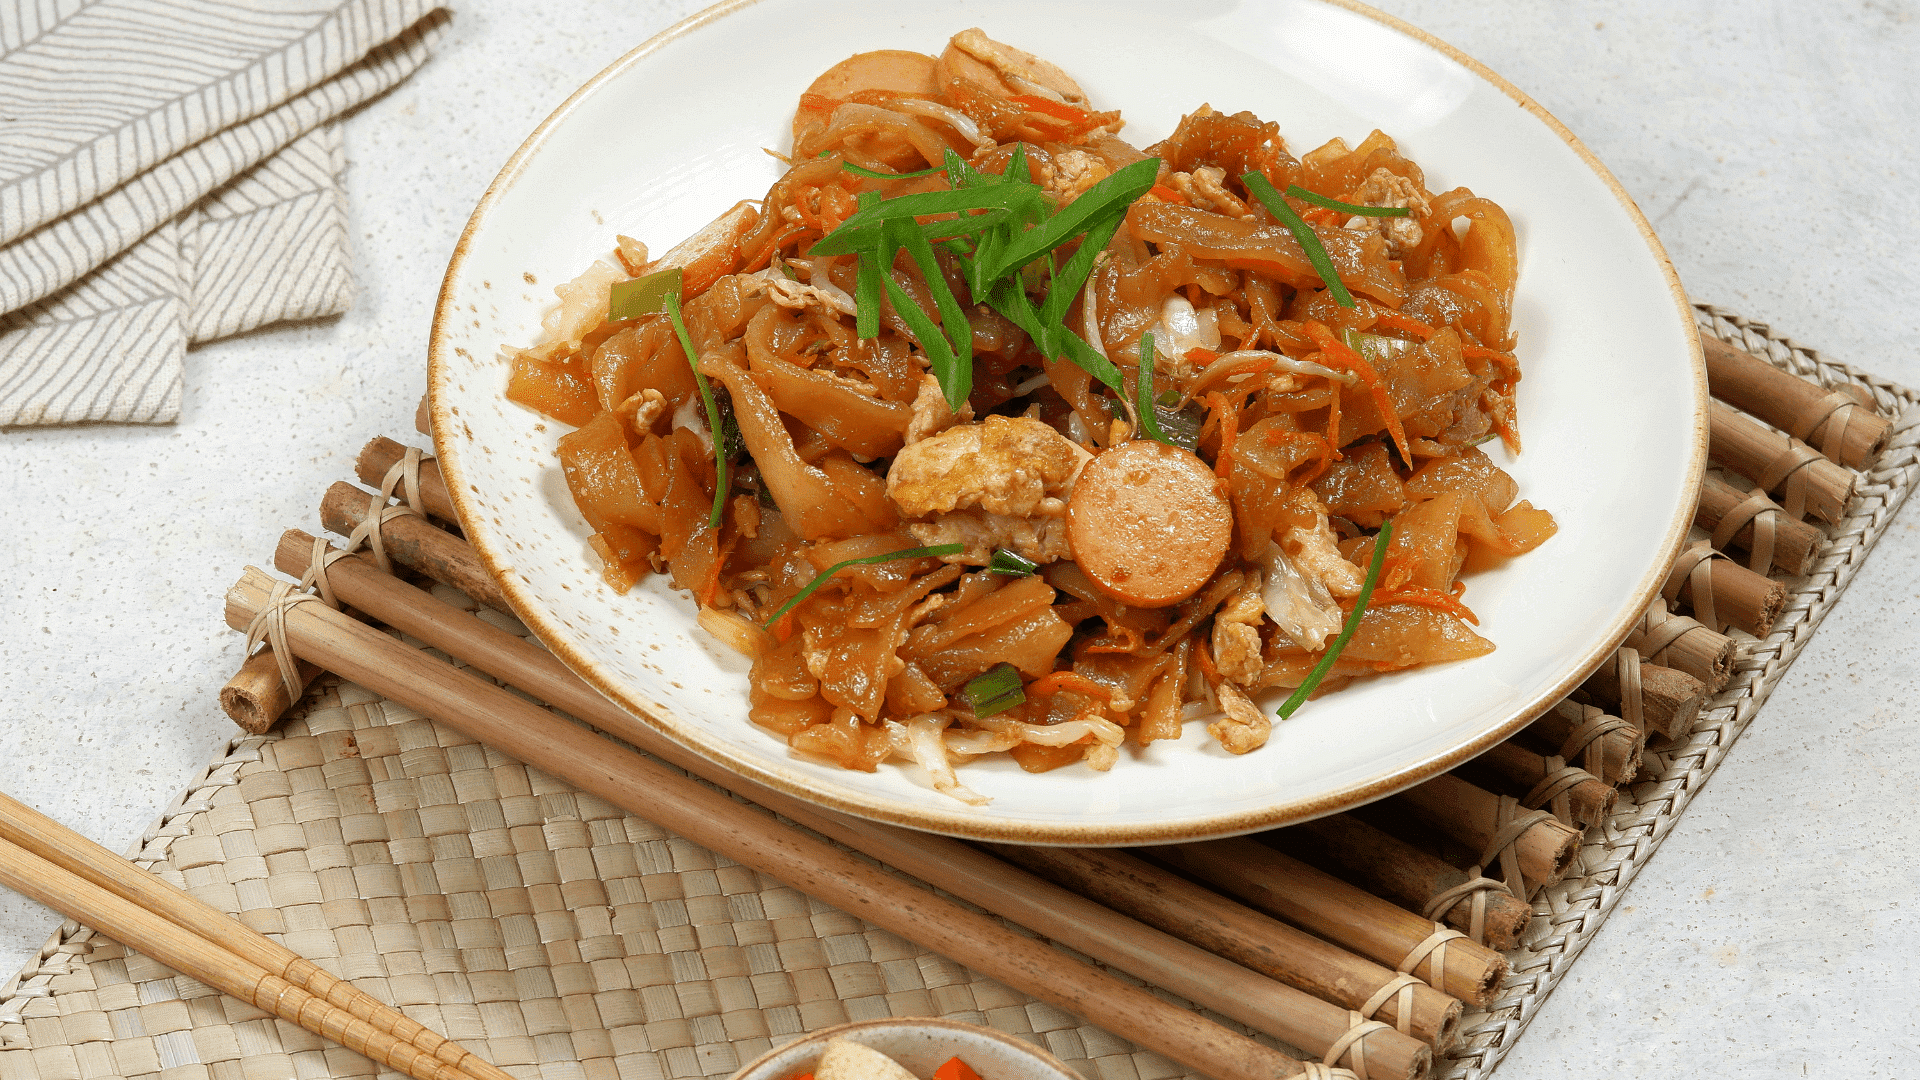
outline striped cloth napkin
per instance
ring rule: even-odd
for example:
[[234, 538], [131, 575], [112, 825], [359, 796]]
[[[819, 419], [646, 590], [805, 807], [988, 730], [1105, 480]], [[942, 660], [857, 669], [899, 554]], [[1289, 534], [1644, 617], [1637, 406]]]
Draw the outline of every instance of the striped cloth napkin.
[[185, 347], [278, 321], [337, 314], [352, 298], [338, 117], [403, 80], [423, 63], [448, 20], [435, 0], [0, 0], [0, 313], [0, 427], [88, 422], [168, 423], [178, 418]]

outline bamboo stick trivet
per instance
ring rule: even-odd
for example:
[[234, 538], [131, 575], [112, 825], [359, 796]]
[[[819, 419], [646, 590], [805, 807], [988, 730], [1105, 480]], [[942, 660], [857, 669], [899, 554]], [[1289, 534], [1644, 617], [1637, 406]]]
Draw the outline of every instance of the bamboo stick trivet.
[[[1853, 509], [1840, 538], [1822, 554], [1812, 578], [1793, 595], [1772, 637], [1750, 649], [1737, 665], [1731, 687], [1713, 701], [1713, 709], [1694, 730], [1692, 740], [1650, 754], [1654, 777], [1627, 794], [1599, 837], [1589, 835], [1589, 844], [1574, 868], [1575, 876], [1550, 887], [1537, 898], [1534, 925], [1523, 947], [1510, 955], [1517, 966], [1515, 978], [1509, 980], [1501, 996], [1487, 1010], [1470, 1015], [1467, 1029], [1468, 1041], [1454, 1056], [1442, 1064], [1446, 1076], [1483, 1076], [1498, 1060], [1524, 1025], [1532, 1010], [1557, 981], [1565, 966], [1611, 908], [1612, 899], [1664, 834], [1666, 826], [1715, 764], [1732, 738], [1745, 723], [1798, 650], [1885, 526], [1887, 520], [1903, 499], [1914, 477], [1914, 437], [1910, 427], [1903, 427], [1877, 469], [1866, 477], [1855, 500], [1860, 505]], [[96, 947], [90, 932], [69, 924], [47, 947], [40, 962], [22, 974], [6, 992], [0, 994], [0, 1066], [5, 1068], [9, 1079], [15, 1075], [36, 1080], [51, 1080], [55, 1077], [106, 1075], [165, 1075], [167, 1079], [207, 1076], [230, 1080], [245, 1080], [272, 1075], [371, 1075], [372, 1065], [343, 1051], [317, 1046], [301, 1046], [298, 1031], [281, 1032], [276, 1028], [262, 1028], [259, 1017], [238, 1020], [236, 1024], [229, 1024], [223, 1012], [235, 1004], [211, 995], [204, 987], [189, 985], [182, 989], [189, 981], [178, 977], [169, 980], [138, 956], [123, 957], [115, 955], [116, 946], [102, 944]], [[484, 1030], [486, 1025], [497, 1022], [512, 1030], [515, 1011], [528, 1035], [500, 1035], [499, 1040], [510, 1045], [504, 1058], [491, 1042], [496, 1037], [491, 1030], [464, 1036], [479, 1041], [477, 1048], [493, 1051], [493, 1056], [512, 1071], [527, 1077], [548, 1075], [625, 1077], [636, 1075], [650, 1077], [717, 1075], [729, 1070], [717, 1067], [726, 1056], [720, 1042], [693, 1046], [681, 1045], [633, 1051], [632, 1025], [616, 1028], [627, 1041], [625, 1047], [614, 1047], [611, 1041], [616, 1027], [601, 1028], [599, 1033], [609, 1051], [625, 1049], [633, 1052], [599, 1055], [590, 1051], [553, 1055], [537, 1060], [513, 1053], [524, 1045], [512, 1040], [519, 1039], [551, 1051], [564, 1040], [576, 1046], [591, 1044], [592, 1049], [599, 1049], [592, 1029], [566, 1025], [564, 1036], [560, 1028], [534, 1034], [535, 1025], [528, 1024], [528, 1004], [537, 1005], [544, 999], [530, 998], [514, 986], [515, 993], [485, 1002], [464, 1002], [438, 997], [407, 1006], [407, 1011], [420, 1019], [437, 1018], [449, 1007], [457, 1014], [479, 1017], [477, 1031]], [[352, 717], [345, 727], [339, 726], [339, 716], [322, 715], [320, 732], [316, 734], [310, 724], [316, 707], [340, 701], [343, 693], [350, 698], [357, 698], [353, 687], [340, 687], [335, 680], [326, 679], [317, 697], [304, 706], [300, 716], [288, 723], [281, 736], [251, 737], [235, 741], [234, 748], [241, 760], [235, 762], [232, 757], [212, 768], [210, 775], [221, 777], [217, 787], [202, 787], [197, 794], [206, 795], [245, 785], [238, 775], [244, 770], [260, 771], [257, 766], [268, 763], [277, 767], [265, 770], [289, 776], [305, 776], [323, 782], [299, 791], [310, 803], [317, 800], [324, 802], [324, 796], [314, 793], [324, 789], [335, 789], [340, 774], [352, 772], [352, 755], [344, 754], [321, 761], [311, 751], [312, 741], [324, 737], [333, 739], [332, 748], [347, 747], [359, 754], [358, 760], [366, 760], [366, 747], [360, 739], [340, 740], [342, 735], [353, 729]], [[1711, 320], [1707, 329], [1751, 348], [1776, 366], [1803, 375], [1812, 375], [1829, 385], [1853, 378], [1855, 385], [1872, 394], [1882, 412], [1892, 415], [1916, 401], [1913, 394], [1898, 387], [1864, 378], [1839, 365], [1827, 363], [1808, 351], [1768, 338], [1764, 327], [1756, 327], [1724, 314], [1708, 311]], [[1050, 1019], [1056, 1026], [1047, 1031], [1043, 1041], [1060, 1056], [1070, 1059], [1082, 1072], [1091, 1077], [1156, 1077], [1175, 1075], [1180, 1071], [1162, 1059], [1132, 1051], [1118, 1040], [1097, 1030], [1071, 1023], [1070, 1018], [1056, 1016]], [[168, 815], [150, 836], [143, 855], [159, 856], [169, 854], [168, 834], [186, 837], [189, 849], [193, 846], [194, 819], [198, 818], [203, 837], [200, 857], [205, 858], [204, 837], [210, 836], [219, 842], [219, 850], [228, 857], [217, 864], [221, 869], [237, 861], [227, 850], [226, 838], [230, 831], [235, 834], [234, 846], [247, 847], [239, 839], [239, 831], [207, 827], [217, 810], [213, 798], [197, 800], [200, 805], [190, 806], [184, 803]], [[418, 776], [409, 775], [410, 770], [403, 763], [395, 775], [381, 782], [389, 785], [423, 781], [436, 789], [435, 794], [444, 797], [446, 788], [451, 784], [453, 801], [432, 803], [450, 817], [454, 812], [448, 806], [464, 810], [472, 792], [470, 781], [466, 791], [461, 791], [461, 784], [447, 779], [451, 774], [434, 773], [430, 769]], [[262, 858], [265, 868], [272, 870], [272, 875], [241, 879], [246, 889], [256, 892], [266, 889], [270, 900], [273, 890], [297, 888], [294, 884], [283, 884], [291, 855], [299, 854], [297, 850], [288, 848]], [[1028, 1029], [1047, 1026], [1034, 1024], [1034, 1008], [1030, 1004], [1023, 1008], [1011, 1003], [998, 1009], [981, 1009], [977, 1018], [998, 1026], [1020, 1030], [1020, 1018], [1026, 1019]], [[405, 762], [412, 753], [416, 764], [422, 750], [430, 760], [433, 753], [426, 742], [402, 748], [399, 742], [382, 743], [383, 734], [368, 735], [377, 752], [371, 756], [377, 761]], [[358, 709], [357, 718], [368, 722], [367, 731], [384, 730], [391, 725], [383, 722], [391, 705], [355, 699], [352, 705], [340, 712], [351, 713]], [[188, 1002], [189, 1019], [203, 1019], [209, 1022], [173, 1028], [155, 1035], [144, 1033], [171, 1024], [170, 1016], [179, 1009], [154, 1009], [155, 1021], [150, 1025], [146, 1023], [147, 1012], [152, 1005], [172, 1003], [177, 1000]], [[723, 1019], [717, 1023], [723, 1041], [738, 1056], [746, 1055], [754, 1047], [771, 1041], [771, 1035], [736, 1038], [733, 1023]], [[331, 969], [353, 961], [368, 966], [401, 954], [391, 949], [373, 949], [371, 960], [367, 955], [350, 956], [340, 953], [330, 956], [316, 955], [322, 966]], [[678, 999], [680, 987], [696, 994], [701, 985], [716, 1003], [718, 981], [674, 980], [670, 983], [655, 983], [639, 989], [654, 991], [654, 999], [659, 999], [663, 988], [676, 983], [674, 995]], [[126, 999], [133, 985], [126, 977], [136, 973], [153, 977], [142, 980], [130, 999], [136, 1003], [132, 1017], [126, 1008], [114, 1010], [88, 1009], [88, 1005], [97, 1004], [103, 995], [113, 1004]], [[454, 920], [434, 920], [432, 911], [417, 913], [402, 906], [406, 928], [451, 927]], [[852, 976], [841, 978], [830, 972], [825, 976], [834, 1004], [844, 1004], [849, 997], [841, 983], [852, 985]], [[161, 873], [175, 875], [184, 882], [192, 872], [207, 876], [215, 863], [200, 863], [186, 870], [164, 864], [160, 865]], [[430, 837], [424, 835], [398, 838], [422, 844], [430, 851], [437, 845], [453, 844], [455, 833], [440, 833]], [[1591, 764], [1599, 767], [1603, 761], [1618, 765], [1625, 753], [1637, 752], [1638, 742], [1611, 749], [1608, 754], [1592, 759]], [[289, 738], [296, 740], [291, 750], [295, 756], [292, 769], [279, 769], [277, 745]], [[469, 744], [462, 744], [456, 739], [438, 747], [442, 753], [493, 754]], [[273, 906], [267, 913], [255, 908], [246, 912], [256, 918], [269, 920], [275, 915], [292, 914], [300, 905]], [[286, 811], [276, 796], [260, 801], [271, 820], [276, 813], [284, 818]], [[271, 1029], [282, 1041], [275, 1055], [262, 1053], [265, 1033]], [[588, 1015], [584, 1006], [570, 1011], [563, 1001], [556, 1014], [570, 1022]], [[1592, 707], [1569, 701], [1560, 708], [1584, 716], [1580, 710], [1590, 710], [1603, 721], [1611, 719]], [[762, 1019], [761, 1027], [770, 1033], [775, 1025], [767, 1023], [779, 1010], [775, 1008], [759, 1008], [753, 1013]], [[970, 988], [982, 985], [977, 976], [945, 985], [950, 997], [962, 992], [949, 988], [963, 984]], [[417, 732], [422, 721], [404, 717], [403, 712], [394, 723], [405, 729]], [[245, 834], [250, 836], [277, 825], [284, 826], [289, 822], [272, 820], [266, 824], [256, 821], [249, 823], [258, 827]], [[587, 877], [581, 877], [554, 884], [563, 891], [572, 884], [578, 892]], [[813, 1015], [831, 1011], [824, 999], [816, 999]], [[446, 943], [458, 952], [463, 947], [457, 930]], [[389, 787], [382, 792], [405, 801], [403, 788]], [[378, 899], [395, 900], [390, 896], [361, 901], [369, 911], [378, 906]], [[306, 929], [310, 937], [302, 940], [317, 945], [325, 945], [318, 934]], [[576, 854], [573, 865], [599, 868], [591, 858], [582, 861]], [[226, 882], [228, 894], [238, 896], [243, 890], [241, 885]], [[345, 907], [341, 899], [323, 900], [321, 907], [333, 904], [336, 911]], [[915, 968], [925, 969], [930, 962], [924, 955], [913, 960]], [[801, 900], [800, 906], [816, 916], [824, 913], [813, 910], [819, 907]], [[355, 850], [373, 842], [364, 839], [344, 845]], [[643, 1037], [652, 1021], [643, 1017], [638, 1025]], [[543, 792], [538, 798], [542, 801], [560, 796], [559, 792]], [[286, 806], [293, 806], [292, 783], [289, 779]], [[385, 983], [376, 976], [367, 980], [385, 991]], [[101, 980], [92, 980], [95, 965], [102, 966]], [[511, 623], [495, 613], [485, 611], [483, 616]], [[347, 924], [339, 929], [374, 925], [369, 922]], [[1577, 726], [1572, 715], [1560, 721], [1566, 726]], [[222, 824], [238, 818], [229, 808]], [[420, 820], [421, 808], [412, 807], [413, 820]], [[491, 903], [494, 890], [483, 890], [482, 895]], [[284, 843], [290, 835], [283, 826], [279, 840]], [[242, 873], [252, 872], [256, 867], [250, 863], [242, 867]], [[523, 768], [531, 789], [531, 777], [537, 774]], [[591, 970], [603, 961], [584, 961]], [[622, 959], [622, 967], [630, 966], [633, 956]], [[483, 929], [478, 925], [470, 925], [467, 930], [472, 933]], [[868, 1001], [869, 997], [851, 997], [852, 1002]], [[523, 941], [521, 959], [525, 961], [527, 944]], [[9, 1024], [11, 1014], [17, 1014], [18, 1024]], [[336, 871], [357, 869], [350, 866], [330, 868]], [[681, 877], [676, 867], [668, 873], [675, 878]], [[237, 1036], [244, 1029], [253, 1041]], [[250, 800], [242, 800], [250, 810], [256, 804]], [[463, 1037], [460, 1032], [449, 1030], [450, 1036]], [[603, 823], [610, 818], [594, 818], [594, 823]], [[391, 849], [396, 841], [390, 838], [385, 845]], [[223, 1028], [229, 1029], [224, 1039], [218, 1032]], [[801, 967], [800, 974], [818, 970]], [[1678, 598], [1684, 603], [1690, 598], [1684, 593]], [[380, 798], [376, 794], [372, 805], [377, 808]], [[735, 919], [727, 918], [724, 923], [732, 927]], [[235, 1051], [229, 1056], [227, 1048], [230, 1042]], [[706, 1015], [734, 1015], [724, 1011]], [[812, 981], [817, 987], [822, 981], [816, 976]], [[532, 914], [537, 928], [539, 912]], [[1783, 637], [1788, 639], [1778, 646], [1774, 643]], [[468, 1005], [468, 1012], [461, 1013], [461, 1005]], [[1095, 1049], [1114, 1051], [1107, 1053], [1094, 1053]], [[311, 845], [305, 851], [310, 856], [314, 849]], [[746, 1019], [734, 1016], [739, 1023], [746, 1023]], [[77, 1035], [67, 1037], [70, 1027]], [[549, 847], [548, 854], [553, 856], [557, 851]], [[1618, 711], [1631, 711], [1622, 704]], [[501, 990], [496, 977], [494, 990]], [[820, 1026], [816, 1023], [805, 1023], [806, 1027]], [[518, 861], [521, 853], [515, 852], [513, 858]], [[377, 872], [367, 872], [374, 877], [382, 876]], [[515, 830], [507, 829], [510, 840]], [[555, 1012], [548, 1008], [548, 1020]], [[320, 713], [327, 714], [327, 708], [319, 708]], [[882, 980], [887, 977], [883, 964]], [[852, 1012], [842, 1007], [841, 1014]], [[363, 479], [367, 470], [363, 461]], [[254, 783], [272, 783], [263, 779]], [[1641, 816], [1651, 819], [1642, 823]], [[225, 806], [233, 801], [230, 795]], [[147, 1068], [150, 1059], [154, 1068]], [[517, 970], [521, 965], [509, 965]]]
[[1507, 956], [1513, 966], [1499, 999], [1466, 1017], [1461, 1042], [1437, 1064], [1439, 1080], [1486, 1080], [1620, 900], [1625, 890], [1753, 718], [1851, 581], [1920, 478], [1920, 392], [1872, 376], [1773, 333], [1768, 327], [1711, 305], [1695, 305], [1702, 336], [1724, 341], [1779, 369], [1856, 400], [1865, 393], [1883, 417], [1897, 418], [1883, 453], [1853, 484], [1853, 493], [1831, 534], [1809, 557], [1809, 573], [1789, 582], [1785, 605], [1765, 639], [1746, 640], [1736, 656], [1726, 687], [1715, 694], [1686, 733], [1663, 747], [1647, 750], [1639, 781], [1625, 789], [1604, 827], [1590, 831], [1569, 876], [1534, 898], [1535, 917], [1525, 941]]

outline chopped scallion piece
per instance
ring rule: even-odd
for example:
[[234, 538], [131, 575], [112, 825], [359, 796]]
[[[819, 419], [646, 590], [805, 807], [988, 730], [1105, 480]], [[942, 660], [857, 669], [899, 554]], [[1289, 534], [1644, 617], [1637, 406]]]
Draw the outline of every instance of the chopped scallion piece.
[[1154, 440], [1173, 445], [1161, 428], [1156, 408], [1153, 387], [1155, 368], [1153, 336], [1150, 332], [1141, 335], [1139, 351], [1139, 365], [1136, 388], [1137, 408], [1144, 433]]
[[[867, 248], [858, 253], [855, 296], [856, 308], [856, 336], [861, 339], [872, 339], [878, 336], [883, 272], [877, 249]], [[859, 206], [863, 211], [878, 203], [880, 199], [878, 192], [865, 192], [859, 196]]]
[[907, 549], [878, 555], [845, 560], [833, 565], [818, 575], [777, 610], [764, 626], [769, 629], [790, 610], [809, 597], [829, 579], [846, 568], [858, 565], [871, 565], [914, 558], [933, 557], [959, 554], [965, 550], [965, 544], [953, 543]]
[[859, 176], [878, 179], [894, 179], [915, 178], [947, 172], [947, 165], [912, 172], [900, 173], [883, 172], [863, 167], [850, 162], [843, 161], [842, 168], [846, 171]]
[[1414, 343], [1401, 339], [1347, 329], [1342, 331], [1341, 340], [1371, 365], [1375, 365], [1398, 356], [1414, 348]]
[[1340, 307], [1352, 308], [1356, 306], [1351, 294], [1340, 279], [1324, 246], [1311, 228], [1284, 200], [1270, 182], [1260, 172], [1249, 170], [1242, 178], [1243, 184], [1269, 212], [1289, 230], [1303, 249], [1317, 272]]
[[1015, 147], [1010, 156], [1003, 175], [1005, 179], [1022, 183], [1032, 183], [1030, 167], [1024, 149], [1024, 143], [1016, 143]]
[[684, 322], [680, 306], [680, 294], [677, 288], [664, 296], [663, 306], [691, 368], [706, 411], [715, 454], [716, 470], [716, 484], [713, 505], [708, 524], [709, 529], [720, 526], [729, 485], [728, 457], [724, 443], [725, 433], [715, 398], [706, 377], [700, 372], [698, 354], [694, 348]]
[[1370, 568], [1356, 600], [1354, 609], [1347, 619], [1340, 633], [1301, 685], [1277, 710], [1277, 719], [1286, 720], [1303, 704], [1324, 678], [1357, 630], [1382, 571], [1385, 555], [1392, 536], [1392, 521], [1385, 521], [1375, 538]]
[[946, 395], [949, 407], [957, 413], [963, 406], [971, 390], [973, 361], [971, 324], [951, 289], [924, 234], [907, 222], [897, 220], [888, 224], [892, 237], [899, 241], [918, 268], [940, 314], [942, 334], [952, 349], [953, 379], [935, 367], [935, 373]]
[[1019, 235], [997, 259], [988, 277], [998, 278], [1053, 250], [1111, 213], [1121, 211], [1150, 189], [1157, 174], [1160, 158], [1146, 158], [1108, 175], [1036, 228]]
[[[968, 352], [964, 365], [956, 354], [952, 343], [920, 306], [889, 274], [881, 273], [881, 283], [896, 312], [903, 319], [929, 361], [930, 368], [940, 385], [949, 408], [957, 413], [963, 407], [972, 389], [971, 338], [970, 326], [966, 333]], [[895, 222], [888, 225], [888, 242], [880, 252], [883, 263], [891, 264], [895, 243], [917, 234], [909, 222]], [[939, 278], [937, 266], [933, 277]]]
[[661, 312], [667, 294], [677, 294], [682, 288], [683, 271], [679, 268], [671, 268], [631, 280], [614, 284], [609, 291], [609, 320], [623, 320]]
[[1006, 548], [997, 548], [992, 556], [988, 568], [991, 573], [1008, 576], [1032, 576], [1038, 569], [1038, 564]]
[[1013, 664], [1004, 662], [969, 681], [959, 695], [972, 709], [976, 716], [983, 717], [1006, 711], [1025, 702], [1026, 698], [1020, 679], [1020, 672]]
[[1287, 197], [1296, 198], [1326, 208], [1356, 216], [1375, 217], [1411, 217], [1411, 210], [1403, 207], [1378, 207], [1355, 205], [1330, 198], [1308, 190], [1296, 184], [1290, 186], [1286, 193]]

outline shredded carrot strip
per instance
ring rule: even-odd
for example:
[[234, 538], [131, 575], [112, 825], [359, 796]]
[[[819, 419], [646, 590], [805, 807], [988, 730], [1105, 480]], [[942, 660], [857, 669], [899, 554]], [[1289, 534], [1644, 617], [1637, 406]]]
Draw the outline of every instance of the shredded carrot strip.
[[806, 226], [796, 225], [775, 237], [752, 261], [739, 272], [744, 273], [752, 273], [770, 266], [772, 256], [791, 238], [807, 230]]
[[1189, 637], [1193, 644], [1193, 654], [1195, 662], [1204, 677], [1211, 684], [1217, 686], [1222, 680], [1210, 652], [1210, 647], [1204, 635], [1196, 635]]
[[1452, 614], [1474, 625], [1478, 625], [1478, 617], [1457, 598], [1434, 590], [1421, 587], [1406, 586], [1387, 593], [1376, 592], [1370, 603], [1370, 609], [1399, 604], [1419, 606]]
[[1374, 324], [1412, 334], [1421, 341], [1425, 341], [1435, 333], [1434, 328], [1410, 317], [1390, 310], [1379, 313]]
[[1111, 690], [1071, 670], [1061, 670], [1042, 677], [1027, 685], [1026, 692], [1031, 696], [1048, 696], [1064, 691], [1071, 691], [1111, 701], [1112, 694]]
[[1231, 477], [1233, 445], [1238, 432], [1239, 413], [1223, 394], [1216, 391], [1208, 393], [1205, 399], [1210, 409], [1218, 411], [1220, 418], [1220, 449], [1216, 457], [1215, 470], [1217, 476], [1224, 479]]
[[1475, 345], [1464, 345], [1461, 353], [1465, 357], [1471, 357], [1491, 360], [1509, 369], [1517, 369], [1518, 363], [1517, 358], [1508, 353], [1483, 346]]
[[1347, 368], [1357, 374], [1367, 386], [1385, 420], [1389, 433], [1400, 450], [1404, 460], [1411, 462], [1413, 458], [1407, 437], [1380, 376], [1357, 352], [1340, 341], [1325, 325], [1315, 321], [1308, 321], [1304, 328], [1322, 350], [1323, 358], [1330, 366]]
[[1012, 95], [1007, 99], [1026, 107], [1030, 111], [1037, 112], [1073, 124], [1084, 124], [1093, 118], [1093, 114], [1062, 103], [1031, 95]]
[[779, 617], [769, 629], [777, 641], [783, 644], [791, 638], [794, 632], [794, 612], [790, 609]]
[[1116, 642], [1108, 643], [1103, 639], [1095, 639], [1084, 646], [1085, 651], [1091, 653], [1133, 653], [1144, 644], [1144, 638], [1137, 629], [1124, 625], [1115, 627], [1109, 624], [1109, 637], [1117, 638]]
[[1190, 362], [1203, 366], [1211, 363], [1218, 358], [1219, 354], [1209, 349], [1202, 347], [1194, 347], [1185, 353], [1185, 358]]
[[1185, 206], [1190, 204], [1187, 198], [1179, 192], [1160, 184], [1156, 184], [1148, 190], [1148, 195], [1165, 202], [1172, 204]]

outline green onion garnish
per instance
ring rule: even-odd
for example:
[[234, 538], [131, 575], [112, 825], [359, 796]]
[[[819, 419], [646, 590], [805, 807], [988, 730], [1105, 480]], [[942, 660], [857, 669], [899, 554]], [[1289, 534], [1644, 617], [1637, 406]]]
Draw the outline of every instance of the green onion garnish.
[[940, 314], [943, 337], [952, 349], [951, 374], [942, 371], [934, 353], [928, 353], [934, 372], [944, 391], [949, 408], [958, 413], [971, 391], [973, 361], [971, 324], [961, 306], [953, 294], [925, 235], [909, 221], [897, 219], [888, 223], [889, 239], [899, 241], [919, 269]]
[[1007, 576], [1032, 576], [1038, 569], [1038, 564], [1006, 548], [996, 548], [987, 567], [990, 573]]
[[907, 173], [889, 173], [866, 168], [844, 160], [841, 167], [846, 171], [859, 176], [878, 179], [894, 179], [915, 178], [946, 172], [948, 167], [942, 166]]
[[1204, 426], [1206, 408], [1197, 402], [1189, 402], [1184, 408], [1179, 406], [1180, 396], [1172, 391], [1165, 391], [1155, 400], [1154, 411], [1158, 422], [1171, 444], [1191, 451], [1197, 449], [1200, 433]]
[[959, 554], [965, 550], [965, 544], [953, 543], [924, 547], [913, 548], [877, 555], [846, 560], [833, 565], [818, 575], [778, 609], [763, 625], [768, 629], [791, 609], [809, 597], [829, 579], [843, 569], [858, 565], [871, 565], [912, 558], [931, 557]]
[[661, 312], [666, 296], [681, 291], [683, 274], [681, 268], [672, 268], [612, 285], [609, 295], [609, 320], [624, 320]]
[[698, 357], [684, 323], [680, 306], [680, 291], [676, 288], [663, 297], [663, 306], [691, 368], [706, 411], [715, 457], [717, 474], [713, 506], [708, 524], [708, 528], [718, 528], [721, 523], [726, 496], [729, 489], [728, 458], [724, 444], [725, 435], [718, 407], [709, 383], [699, 367]]
[[1330, 670], [1339, 655], [1356, 631], [1380, 576], [1386, 551], [1392, 536], [1392, 521], [1385, 521], [1376, 537], [1370, 568], [1356, 601], [1355, 607], [1348, 617], [1339, 635], [1310, 672], [1307, 678], [1277, 710], [1277, 719], [1286, 720], [1304, 703]]
[[1148, 158], [1127, 166], [1107, 176], [1036, 228], [1021, 234], [1000, 254], [988, 276], [998, 278], [1057, 248], [1116, 210], [1122, 210], [1147, 192], [1153, 185], [1160, 162], [1159, 158]]
[[1162, 430], [1158, 421], [1153, 386], [1155, 367], [1153, 337], [1150, 332], [1141, 334], [1139, 352], [1139, 367], [1136, 387], [1137, 407], [1143, 431], [1148, 437], [1169, 445], [1174, 445]]
[[[966, 333], [967, 359], [964, 365], [956, 355], [953, 344], [913, 298], [888, 274], [882, 273], [881, 282], [896, 312], [901, 316], [928, 359], [931, 370], [938, 380], [949, 408], [955, 412], [960, 411], [971, 391], [972, 375], [970, 326]], [[887, 230], [888, 243], [881, 249], [882, 262], [891, 263], [893, 243], [904, 240], [911, 231], [910, 224], [890, 223]], [[944, 289], [944, 280], [939, 277], [936, 267], [933, 277]], [[930, 290], [935, 281], [929, 281]]]
[[1286, 193], [1287, 197], [1296, 198], [1329, 209], [1357, 216], [1374, 217], [1411, 217], [1411, 209], [1399, 207], [1373, 207], [1350, 204], [1312, 192], [1296, 184], [1290, 186]]
[[[1117, 367], [1064, 324], [1065, 315], [1123, 218], [1127, 206], [1152, 186], [1159, 159], [1146, 159], [1113, 173], [1057, 213], [1032, 179], [1023, 148], [1017, 146], [1002, 176], [978, 171], [950, 150], [939, 172], [946, 172], [950, 188], [881, 200], [873, 191], [861, 195], [859, 210], [809, 249], [814, 256], [857, 254], [856, 332], [863, 340], [878, 335], [881, 298], [890, 301], [927, 358], [950, 407], [960, 409], [972, 389], [971, 328], [962, 302], [947, 285], [931, 250], [936, 242], [958, 257], [970, 294], [965, 303], [986, 303], [1019, 326], [1049, 359], [1068, 358], [1117, 391], [1123, 387]], [[1043, 310], [1036, 310], [1016, 272], [1056, 249], [1077, 238], [1082, 241], [1075, 256], [1058, 269]], [[893, 255], [904, 248], [920, 269], [939, 312], [939, 326], [891, 278]]]
[[1259, 172], [1250, 170], [1241, 178], [1248, 191], [1279, 221], [1286, 226], [1306, 253], [1311, 263], [1340, 306], [1348, 308], [1356, 307], [1353, 297], [1341, 281], [1322, 243], [1310, 227], [1287, 205], [1273, 185]]
[[1013, 664], [1004, 662], [969, 681], [959, 695], [972, 709], [977, 717], [990, 716], [1010, 709], [1025, 702], [1026, 698], [1020, 679], [1020, 672]]
[[1004, 171], [1004, 179], [1022, 183], [1031, 183], [1031, 171], [1024, 149], [1024, 143], [1016, 143], [1015, 148], [1010, 155]]

